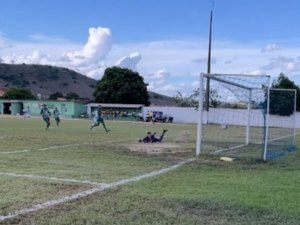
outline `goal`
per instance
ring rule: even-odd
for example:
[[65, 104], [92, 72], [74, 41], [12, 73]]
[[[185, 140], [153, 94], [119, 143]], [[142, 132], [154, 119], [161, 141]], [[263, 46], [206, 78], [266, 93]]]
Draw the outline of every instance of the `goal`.
[[296, 101], [297, 91], [293, 89], [269, 89], [269, 115], [268, 119], [267, 140], [267, 148], [265, 152], [264, 159], [272, 159], [280, 157], [288, 154], [296, 149], [295, 145], [296, 125]]
[[[296, 94], [295, 90], [269, 89], [270, 76], [261, 75], [221, 74], [208, 74], [202, 73], [200, 77], [199, 98], [199, 115], [197, 135], [196, 157], [200, 154], [208, 154], [226, 156], [237, 158], [263, 159], [264, 161], [284, 154], [292, 150], [294, 145], [295, 128], [295, 112]], [[285, 110], [285, 104], [281, 104], [288, 98], [289, 110]], [[205, 87], [209, 87], [209, 96], [208, 101]], [[209, 105], [209, 108], [203, 107]]]

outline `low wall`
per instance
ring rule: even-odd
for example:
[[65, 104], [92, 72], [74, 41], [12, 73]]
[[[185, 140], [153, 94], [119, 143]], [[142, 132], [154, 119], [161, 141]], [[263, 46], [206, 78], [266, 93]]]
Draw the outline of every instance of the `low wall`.
[[[222, 124], [226, 124], [245, 125], [247, 122], [247, 109], [220, 109], [210, 108], [208, 116], [206, 111], [203, 112], [203, 122], [208, 121], [212, 123]], [[198, 119], [199, 112], [195, 108], [183, 107], [160, 107], [153, 106], [149, 107], [143, 107], [143, 117], [145, 118], [148, 111], [162, 111], [163, 114], [172, 116], [174, 118], [173, 122], [178, 123], [197, 123]], [[296, 118], [284, 116], [279, 116], [269, 115], [269, 126], [282, 127], [293, 127], [294, 123], [296, 123], [296, 128], [300, 128], [300, 114], [298, 111], [296, 114]], [[264, 122], [263, 115], [261, 110], [251, 110], [251, 126], [262, 126]]]

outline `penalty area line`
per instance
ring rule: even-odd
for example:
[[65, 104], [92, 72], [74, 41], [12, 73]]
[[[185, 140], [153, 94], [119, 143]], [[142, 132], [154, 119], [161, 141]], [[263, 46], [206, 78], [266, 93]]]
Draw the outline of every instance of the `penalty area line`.
[[102, 183], [99, 183], [91, 181], [84, 181], [73, 179], [64, 178], [50, 177], [44, 176], [32, 175], [24, 174], [8, 173], [0, 172], [0, 177], [1, 175], [3, 176], [16, 177], [25, 178], [38, 179], [49, 180], [58, 181], [74, 183], [87, 184], [99, 186], [107, 185], [106, 184]]
[[120, 143], [128, 141], [137, 140], [135, 139], [130, 139], [128, 140], [117, 140], [119, 141], [114, 140], [104, 141], [100, 143], [88, 143], [88, 142], [80, 144], [78, 143], [74, 144], [56, 145], [42, 148], [34, 150], [32, 149], [19, 150], [15, 151], [4, 152], [0, 152], [0, 154], [8, 154], [23, 153], [35, 151], [42, 151], [58, 149], [63, 148], [67, 148], [77, 146], [97, 145], [102, 145], [108, 143]]
[[42, 148], [34, 150], [32, 149], [28, 149], [15, 151], [5, 152], [0, 152], [0, 154], [8, 154], [21, 153], [25, 152], [38, 151], [43, 151], [55, 149], [66, 148], [77, 146], [80, 146], [80, 144], [69, 144], [65, 145], [58, 145]]
[[111, 189], [119, 186], [124, 185], [142, 180], [148, 178], [158, 176], [176, 169], [181, 166], [190, 162], [194, 161], [196, 159], [192, 158], [194, 159], [189, 159], [172, 166], [156, 171], [146, 174], [126, 179], [114, 182], [101, 186], [97, 186], [94, 188], [74, 194], [68, 196], [64, 196], [60, 198], [52, 200], [42, 203], [34, 205], [31, 207], [18, 210], [17, 210], [6, 215], [0, 215], [0, 222], [17, 217], [18, 216], [34, 212], [48, 208], [74, 200], [75, 200], [89, 196], [95, 193]]

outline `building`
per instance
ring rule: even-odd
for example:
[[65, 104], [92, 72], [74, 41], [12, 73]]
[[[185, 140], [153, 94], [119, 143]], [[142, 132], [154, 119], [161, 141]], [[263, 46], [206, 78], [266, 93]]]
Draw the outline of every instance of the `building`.
[[44, 100], [46, 101], [40, 100], [12, 100], [0, 99], [0, 114], [11, 115], [22, 115], [25, 108], [29, 107], [31, 115], [34, 116], [40, 116], [40, 112], [43, 104], [47, 104], [46, 105], [50, 111], [51, 112], [57, 107], [62, 117], [73, 118], [78, 118], [82, 117], [82, 115], [86, 114], [86, 106], [82, 103], [74, 101], [66, 101]]
[[87, 112], [87, 117], [92, 117], [94, 113], [98, 109], [99, 105], [101, 105], [102, 111], [102, 116], [107, 119], [115, 119], [134, 120], [138, 120], [142, 113], [144, 105], [140, 104], [122, 104], [102, 103], [91, 103], [86, 105], [87, 109], [86, 114]]

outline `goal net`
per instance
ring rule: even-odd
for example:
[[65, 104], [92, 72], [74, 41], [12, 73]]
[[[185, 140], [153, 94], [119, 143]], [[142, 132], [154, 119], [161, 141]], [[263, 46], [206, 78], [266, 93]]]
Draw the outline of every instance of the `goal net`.
[[290, 152], [295, 150], [295, 135], [296, 131], [295, 127], [296, 121], [296, 98], [297, 92], [293, 89], [269, 89], [269, 115], [268, 119], [267, 142], [267, 148], [264, 157], [267, 159], [273, 159], [287, 154]]
[[[213, 74], [201, 74], [199, 91], [200, 95], [199, 100], [199, 114], [196, 155], [203, 154], [208, 154], [226, 156], [237, 158], [249, 158], [266, 160], [282, 153], [279, 153], [293, 144], [294, 124], [295, 113], [290, 110], [289, 116], [283, 115], [276, 115], [272, 110], [276, 108], [281, 112], [278, 105], [274, 105], [279, 101], [273, 100], [282, 95], [281, 90], [269, 89], [270, 76], [260, 75]], [[290, 99], [292, 92], [295, 96], [295, 91], [286, 91], [284, 96]], [[285, 122], [280, 123], [277, 121], [285, 121], [281, 118], [283, 117], [290, 122], [288, 128]], [[291, 107], [295, 107], [295, 102], [290, 101]], [[209, 94], [208, 103], [206, 91], [208, 89]], [[271, 123], [273, 129], [268, 129]], [[205, 106], [209, 105], [208, 111]], [[276, 95], [274, 99], [273, 90]], [[273, 125], [273, 121], [278, 123]], [[274, 115], [269, 116], [270, 112]]]

